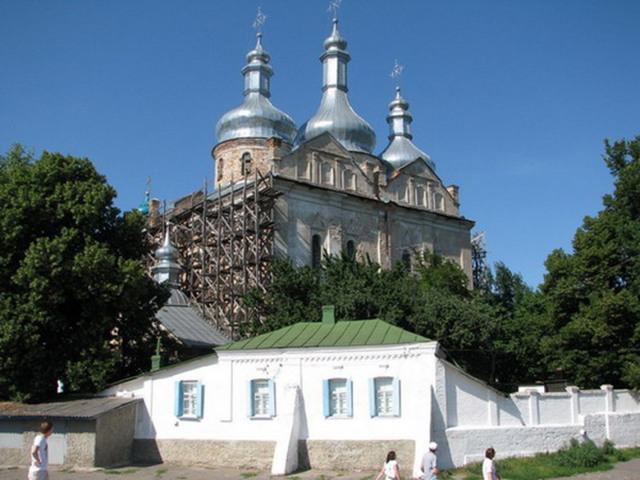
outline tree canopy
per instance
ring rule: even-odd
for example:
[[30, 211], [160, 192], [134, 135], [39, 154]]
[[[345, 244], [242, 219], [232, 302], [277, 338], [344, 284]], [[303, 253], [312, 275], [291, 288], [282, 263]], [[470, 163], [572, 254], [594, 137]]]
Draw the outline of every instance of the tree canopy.
[[20, 146], [14, 146], [6, 155], [0, 157], [0, 398], [20, 400], [37, 400], [56, 392], [56, 380], [63, 380], [67, 391], [91, 391], [101, 388], [109, 381], [148, 369], [149, 360], [155, 341], [150, 341], [155, 334], [152, 323], [155, 313], [167, 297], [165, 291], [146, 275], [140, 261], [151, 247], [145, 240], [143, 216], [136, 212], [122, 214], [113, 204], [116, 193], [89, 160], [45, 152], [37, 160]]
[[604, 209], [594, 217], [587, 216], [574, 236], [572, 254], [556, 249], [546, 260], [547, 275], [541, 288], [547, 299], [554, 330], [557, 334], [547, 339], [545, 346], [549, 363], [566, 370], [578, 385], [596, 387], [604, 383], [627, 384], [640, 388], [640, 136], [630, 141], [605, 142], [605, 153], [603, 157], [614, 179], [614, 193], [603, 196]]

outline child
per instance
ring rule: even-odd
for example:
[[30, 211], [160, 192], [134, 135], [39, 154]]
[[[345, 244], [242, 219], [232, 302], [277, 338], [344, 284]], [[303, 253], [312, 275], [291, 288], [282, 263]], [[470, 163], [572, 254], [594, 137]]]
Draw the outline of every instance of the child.
[[389, 451], [387, 455], [385, 463], [382, 468], [376, 479], [376, 480], [380, 480], [384, 476], [384, 480], [401, 480], [399, 471], [399, 467], [396, 459], [396, 455], [395, 451]]
[[35, 438], [30, 452], [31, 456], [31, 465], [28, 474], [28, 480], [49, 480], [48, 465], [48, 447], [47, 440], [53, 432], [53, 423], [49, 421], [45, 421], [40, 424], [39, 431]]

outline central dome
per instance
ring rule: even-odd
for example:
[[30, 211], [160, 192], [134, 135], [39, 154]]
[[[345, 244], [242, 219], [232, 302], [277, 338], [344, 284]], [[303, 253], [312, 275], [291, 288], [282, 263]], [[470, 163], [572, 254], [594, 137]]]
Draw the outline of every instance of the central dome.
[[347, 94], [347, 67], [350, 57], [346, 50], [347, 42], [340, 34], [337, 27], [337, 19], [333, 19], [333, 32], [324, 42], [325, 51], [320, 58], [323, 64], [323, 95], [320, 106], [316, 112], [306, 123], [302, 125], [295, 140], [296, 145], [326, 132], [330, 133], [337, 140], [349, 151], [371, 153], [375, 146], [375, 134], [370, 125], [355, 112], [350, 104]]

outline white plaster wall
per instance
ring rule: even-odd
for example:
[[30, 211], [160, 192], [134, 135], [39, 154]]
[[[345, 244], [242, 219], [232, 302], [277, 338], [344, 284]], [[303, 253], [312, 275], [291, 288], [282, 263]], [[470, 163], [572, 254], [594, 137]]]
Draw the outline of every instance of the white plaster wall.
[[[102, 393], [113, 394], [118, 392], [143, 396], [145, 401], [138, 413], [135, 438], [142, 439], [148, 438], [165, 439], [273, 440], [282, 435], [282, 420], [288, 412], [279, 412], [286, 389], [299, 384], [303, 408], [300, 420], [301, 438], [322, 440], [339, 438], [347, 440], [404, 439], [428, 438], [430, 416], [429, 391], [434, 379], [427, 373], [432, 371], [435, 342], [424, 344], [356, 348], [348, 349], [291, 349], [284, 351], [221, 351], [217, 357], [212, 356], [167, 369], [114, 386]], [[377, 376], [397, 376], [400, 380], [401, 417], [370, 417], [368, 379]], [[353, 382], [353, 418], [323, 418], [322, 380], [327, 378], [350, 378]], [[269, 419], [248, 418], [248, 381], [259, 378], [272, 378], [276, 383], [276, 416]], [[202, 382], [204, 386], [203, 418], [198, 419], [181, 419], [174, 416], [175, 381], [194, 380]]]
[[449, 468], [454, 465], [459, 466], [483, 460], [485, 448], [493, 446], [497, 453], [496, 458], [497, 462], [502, 458], [517, 456], [531, 456], [540, 452], [557, 450], [566, 444], [571, 437], [580, 437], [580, 426], [557, 426], [500, 427], [472, 428], [451, 428], [446, 431], [447, 444], [448, 449], [439, 457], [444, 468]]
[[631, 392], [627, 390], [615, 390], [613, 396], [614, 394], [614, 400], [615, 410], [618, 412], [635, 411], [637, 408], [639, 395]]
[[491, 394], [494, 390], [488, 388], [485, 384], [456, 368], [451, 365], [447, 365], [446, 372], [447, 379], [446, 384], [446, 400], [447, 422], [447, 427], [466, 426], [479, 426], [491, 424], [491, 414], [488, 403]]
[[601, 391], [592, 391], [584, 390], [580, 392], [579, 401], [579, 405], [580, 413], [584, 414], [600, 412], [605, 410], [605, 393]]
[[607, 438], [615, 444], [617, 448], [636, 447], [640, 445], [640, 414], [636, 413], [613, 413], [615, 414], [592, 415], [585, 417], [585, 427], [588, 437], [600, 444], [606, 440]]
[[570, 395], [565, 394], [550, 393], [539, 397], [539, 424], [571, 424], [572, 422], [570, 398]]

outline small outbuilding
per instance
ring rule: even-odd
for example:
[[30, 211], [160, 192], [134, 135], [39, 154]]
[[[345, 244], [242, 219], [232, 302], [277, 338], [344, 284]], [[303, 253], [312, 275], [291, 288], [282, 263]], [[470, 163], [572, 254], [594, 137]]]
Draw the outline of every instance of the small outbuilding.
[[54, 422], [54, 433], [49, 439], [49, 460], [51, 465], [63, 465], [87, 467], [114, 467], [130, 464], [134, 434], [138, 398], [95, 397], [83, 399], [31, 405], [12, 403], [0, 403], [0, 465], [24, 465], [29, 463], [29, 452], [34, 438], [42, 421], [48, 420]]

